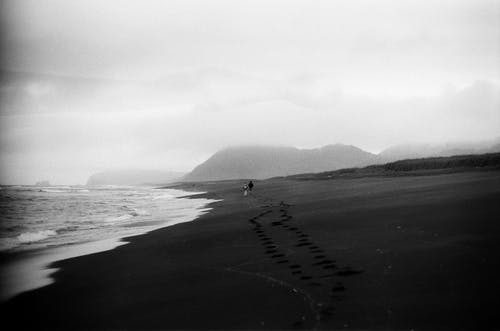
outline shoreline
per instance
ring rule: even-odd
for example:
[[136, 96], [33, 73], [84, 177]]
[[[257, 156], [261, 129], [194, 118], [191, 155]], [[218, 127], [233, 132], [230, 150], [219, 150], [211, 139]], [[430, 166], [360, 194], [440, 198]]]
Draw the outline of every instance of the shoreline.
[[422, 177], [386, 178], [362, 178], [325, 181], [278, 179], [257, 182], [253, 194], [247, 199], [243, 197], [239, 180], [217, 183], [182, 184], [207, 191], [206, 197], [224, 200], [212, 204], [213, 210], [194, 221], [128, 238], [131, 243], [108, 251], [57, 262], [56, 282], [41, 289], [24, 293], [2, 305], [8, 319], [13, 321], [28, 309], [34, 322], [24, 321], [18, 328], [85, 329], [327, 329], [343, 328], [364, 329], [496, 329], [500, 324], [496, 311], [500, 298], [495, 281], [500, 275], [500, 226], [495, 216], [500, 212], [500, 172], [479, 171]]
[[[7, 251], [0, 252], [0, 260], [2, 268], [0, 274], [0, 303], [4, 303], [18, 295], [24, 292], [31, 291], [52, 284], [56, 280], [51, 276], [60, 269], [53, 266], [61, 261], [112, 250], [123, 245], [129, 244], [128, 238], [144, 235], [156, 230], [187, 222], [192, 222], [208, 212], [212, 209], [210, 205], [216, 201], [206, 199], [207, 201], [193, 209], [192, 215], [184, 215], [168, 222], [161, 223], [148, 230], [141, 230], [133, 234], [128, 234], [110, 238], [74, 243], [53, 247], [47, 247], [40, 249], [31, 249]], [[193, 193], [188, 191], [184, 191], [185, 195], [180, 195], [175, 199], [197, 199], [202, 196], [205, 192]]]
[[[15, 252], [17, 253], [2, 253], [7, 261], [2, 263], [2, 268], [1, 277], [3, 289], [0, 294], [0, 303], [4, 303], [18, 295], [24, 292], [31, 291], [54, 283], [53, 274], [57, 272], [60, 268], [52, 267], [54, 263], [64, 260], [111, 250], [115, 248], [130, 243], [124, 238], [115, 238], [62, 246], [53, 248], [47, 248], [42, 250]], [[7, 257], [4, 255], [13, 255]]]

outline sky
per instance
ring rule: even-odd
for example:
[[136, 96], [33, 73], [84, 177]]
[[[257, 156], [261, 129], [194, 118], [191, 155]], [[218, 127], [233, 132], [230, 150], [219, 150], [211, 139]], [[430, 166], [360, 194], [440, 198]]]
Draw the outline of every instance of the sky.
[[248, 1], [160, 1], [94, 0], [78, 1], [56, 0], [0, 0], [0, 184], [32, 184], [43, 179], [58, 184], [83, 184], [92, 173], [113, 169], [154, 169], [188, 171], [221, 148], [234, 145], [278, 145], [314, 148], [336, 143], [350, 144], [375, 153], [393, 145], [412, 142], [438, 143], [468, 141], [485, 141], [500, 137], [500, 0], [426, 0]]

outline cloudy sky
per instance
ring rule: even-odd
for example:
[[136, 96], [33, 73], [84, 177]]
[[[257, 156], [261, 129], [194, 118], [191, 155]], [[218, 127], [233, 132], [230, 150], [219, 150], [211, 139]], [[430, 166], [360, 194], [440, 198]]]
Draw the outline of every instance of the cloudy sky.
[[500, 136], [500, 1], [495, 0], [291, 1], [228, 1], [22, 0], [0, 1], [1, 37], [0, 84], [0, 184], [27, 184], [44, 179], [57, 183], [84, 183], [91, 173], [102, 170], [135, 168], [188, 171], [219, 149], [230, 145], [253, 144], [290, 145], [303, 148], [312, 148], [334, 143], [352, 144], [372, 152], [378, 152], [392, 145], [410, 142], [436, 143], [495, 139]]

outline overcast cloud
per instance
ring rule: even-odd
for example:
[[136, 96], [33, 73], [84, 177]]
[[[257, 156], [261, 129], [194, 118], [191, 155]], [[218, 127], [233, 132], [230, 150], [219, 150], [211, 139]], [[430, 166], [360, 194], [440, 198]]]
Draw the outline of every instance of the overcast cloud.
[[274, 144], [311, 148], [339, 142], [377, 152], [391, 145], [409, 142], [444, 142], [489, 140], [500, 135], [500, 1], [491, 0], [409, 1], [106, 1], [38, 1], [1, 1], [0, 154], [0, 183], [31, 183], [45, 178], [55, 183], [83, 183], [92, 172], [116, 168], [138, 168], [188, 171], [220, 148], [236, 144]]

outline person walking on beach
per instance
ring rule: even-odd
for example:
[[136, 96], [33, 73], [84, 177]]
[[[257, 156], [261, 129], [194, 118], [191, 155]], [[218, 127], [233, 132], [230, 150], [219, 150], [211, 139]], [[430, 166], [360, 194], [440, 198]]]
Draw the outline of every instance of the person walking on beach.
[[248, 184], [248, 188], [251, 193], [252, 190], [254, 185], [252, 180], [250, 180], [250, 182]]
[[248, 194], [248, 188], [247, 184], [244, 184], [243, 188], [244, 194], [244, 196], [247, 196]]

